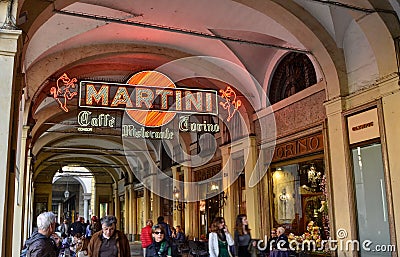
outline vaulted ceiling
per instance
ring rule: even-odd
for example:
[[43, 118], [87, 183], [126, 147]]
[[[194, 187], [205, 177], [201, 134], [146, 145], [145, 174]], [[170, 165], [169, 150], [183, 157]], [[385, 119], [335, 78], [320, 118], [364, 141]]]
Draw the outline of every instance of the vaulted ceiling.
[[[75, 128], [78, 108], [72, 106], [70, 112], [64, 113], [50, 95], [50, 89], [64, 72], [71, 78], [110, 81], [124, 83], [131, 75], [143, 70], [166, 69], [173, 80], [180, 80], [167, 66], [171, 63], [177, 64], [175, 73], [191, 73], [191, 76], [220, 77], [223, 69], [216, 69], [215, 60], [235, 67], [252, 75], [256, 80], [246, 78], [240, 91], [245, 95], [256, 99], [254, 109], [267, 105], [254, 80], [267, 92], [269, 78], [280, 57], [287, 51], [296, 51], [308, 54], [315, 64], [319, 78], [323, 78], [319, 67], [343, 67], [344, 59], [341, 51], [344, 35], [350, 23], [366, 14], [365, 13], [322, 3], [324, 1], [296, 0], [273, 1], [217, 0], [159, 0], [155, 1], [141, 0], [134, 1], [124, 0], [83, 0], [79, 1], [67, 0], [48, 1], [27, 0], [18, 2], [19, 27], [25, 32], [21, 67], [25, 73], [26, 95], [28, 101], [27, 122], [31, 125], [32, 149], [36, 162], [36, 175], [46, 171], [54, 175], [60, 164], [97, 163], [99, 167], [89, 167], [93, 171], [109, 171], [115, 181], [128, 174], [133, 182], [133, 175], [124, 154], [122, 140], [115, 131], [110, 130], [101, 135], [78, 133]], [[392, 9], [388, 1], [346, 1], [355, 2], [362, 8], [372, 8], [377, 5]], [[149, 151], [151, 159], [160, 159], [154, 144]], [[143, 168], [148, 159], [139, 158], [134, 165]], [[143, 145], [137, 145], [133, 152], [142, 150]], [[346, 71], [338, 70], [334, 79], [339, 80], [337, 73]], [[227, 74], [230, 79], [236, 74]], [[189, 58], [198, 56], [211, 58]], [[49, 180], [49, 175], [42, 179]], [[221, 87], [214, 83], [215, 88]], [[187, 57], [192, 61], [187, 63]]]

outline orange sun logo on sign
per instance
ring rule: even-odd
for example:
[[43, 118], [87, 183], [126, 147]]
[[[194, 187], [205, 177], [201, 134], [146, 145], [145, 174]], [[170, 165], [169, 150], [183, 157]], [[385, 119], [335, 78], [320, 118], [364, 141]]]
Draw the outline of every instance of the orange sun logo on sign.
[[63, 75], [58, 78], [56, 84], [58, 86], [50, 88], [50, 94], [52, 94], [54, 99], [58, 102], [60, 106], [65, 112], [69, 112], [69, 110], [67, 107], [67, 101], [72, 99], [72, 98], [78, 94], [77, 91], [71, 91], [71, 89], [75, 89], [76, 87], [75, 83], [77, 82], [77, 79], [75, 78], [70, 79], [66, 73], [63, 74]]
[[[126, 110], [127, 113], [131, 119], [144, 126], [151, 127], [156, 127], [161, 126], [168, 123], [175, 117], [176, 113], [174, 112], [170, 112], [147, 110]], [[144, 71], [134, 74], [127, 82], [127, 84], [136, 85], [145, 85], [149, 87], [156, 87], [175, 88], [175, 85], [172, 80], [165, 75], [159, 72], [155, 71]], [[140, 99], [137, 101], [141, 101]]]
[[236, 93], [230, 86], [226, 86], [228, 87], [224, 90], [221, 89], [219, 92], [221, 93], [221, 97], [225, 99], [225, 101], [224, 102], [220, 102], [220, 104], [224, 109], [228, 111], [227, 123], [228, 122], [229, 122], [235, 113], [239, 108], [242, 104], [241, 100], [237, 99], [238, 98]]

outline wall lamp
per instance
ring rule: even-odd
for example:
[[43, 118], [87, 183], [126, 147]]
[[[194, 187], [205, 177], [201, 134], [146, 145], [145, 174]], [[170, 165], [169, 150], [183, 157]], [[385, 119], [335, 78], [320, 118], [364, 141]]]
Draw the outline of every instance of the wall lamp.
[[179, 189], [175, 186], [174, 185], [173, 194], [175, 201], [175, 205], [174, 209], [178, 211], [181, 211], [185, 209], [186, 203], [187, 202], [181, 202], [180, 199], [181, 193]]

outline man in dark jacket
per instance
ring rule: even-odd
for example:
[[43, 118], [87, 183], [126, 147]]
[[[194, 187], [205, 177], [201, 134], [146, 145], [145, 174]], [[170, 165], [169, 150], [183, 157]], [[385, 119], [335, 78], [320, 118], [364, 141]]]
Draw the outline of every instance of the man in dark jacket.
[[158, 225], [160, 225], [164, 228], [165, 234], [165, 239], [168, 241], [170, 241], [171, 233], [172, 235], [171, 230], [168, 224], [164, 222], [164, 218], [165, 217], [161, 216], [157, 218]]
[[55, 242], [59, 240], [59, 238], [55, 236], [55, 240], [51, 237], [55, 231], [55, 215], [51, 212], [46, 212], [41, 214], [37, 217], [37, 221], [38, 231], [34, 232], [31, 237], [26, 240], [24, 248], [21, 255], [25, 255], [28, 257], [56, 257], [58, 254], [58, 250], [57, 245], [61, 242]]
[[100, 221], [102, 226], [102, 230], [94, 234], [91, 239], [88, 248], [88, 252], [89, 256], [94, 257], [106, 256], [111, 257], [111, 256], [120, 257], [131, 257], [129, 241], [123, 232], [116, 230], [116, 225], [117, 221], [115, 216], [110, 215], [103, 217]]
[[72, 223], [70, 227], [70, 235], [75, 236], [77, 234], [84, 235], [86, 231], [86, 228], [83, 223], [82, 220], [83, 217], [78, 217], [76, 221], [77, 222]]

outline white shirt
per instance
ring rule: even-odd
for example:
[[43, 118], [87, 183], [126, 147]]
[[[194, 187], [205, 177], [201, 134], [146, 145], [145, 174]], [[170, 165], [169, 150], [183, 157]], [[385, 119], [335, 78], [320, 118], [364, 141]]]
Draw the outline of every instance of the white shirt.
[[[218, 241], [218, 237], [217, 233], [213, 232], [212, 231], [209, 235], [209, 251], [210, 257], [218, 257], [219, 253]], [[226, 239], [229, 246], [230, 246], [234, 245], [234, 241], [229, 233], [230, 232], [225, 232]], [[229, 249], [228, 247], [228, 251], [229, 253]]]

